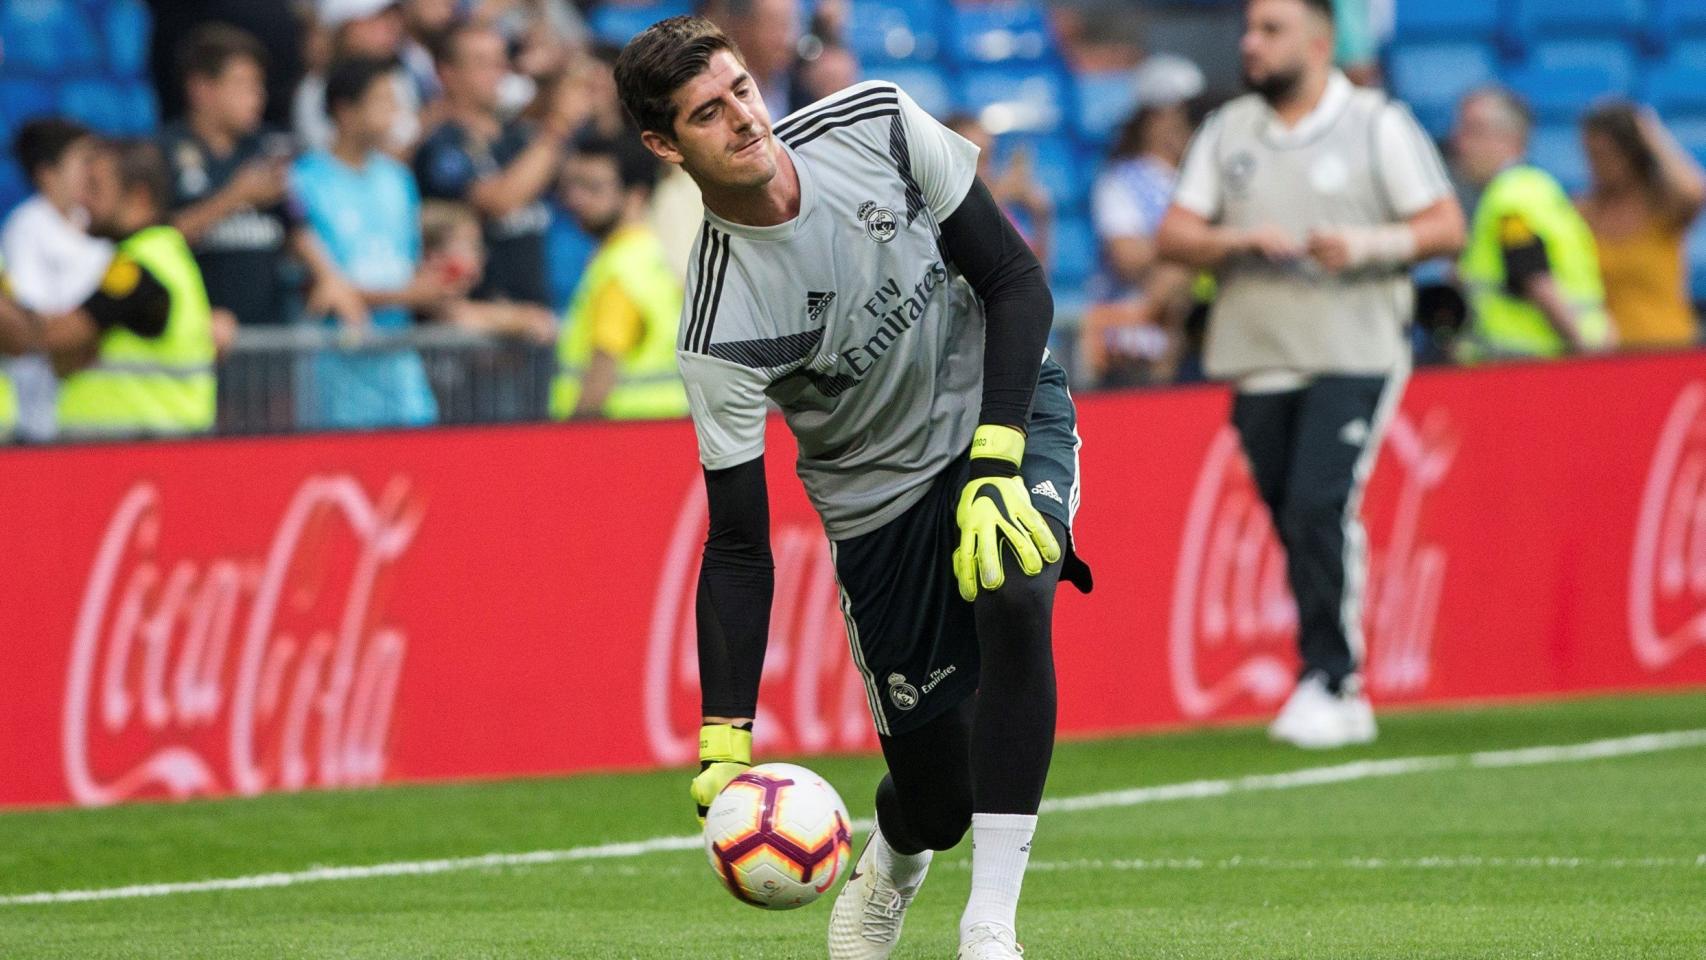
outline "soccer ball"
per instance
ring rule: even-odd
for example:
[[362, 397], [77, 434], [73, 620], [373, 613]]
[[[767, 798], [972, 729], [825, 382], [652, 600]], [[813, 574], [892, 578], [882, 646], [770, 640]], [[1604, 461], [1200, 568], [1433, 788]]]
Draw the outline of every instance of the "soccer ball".
[[771, 911], [793, 909], [811, 903], [829, 889], [851, 861], [851, 827], [848, 812], [836, 791], [816, 773], [793, 764], [769, 763], [754, 767], [732, 780], [708, 808], [704, 838], [707, 856], [722, 883], [740, 901]]

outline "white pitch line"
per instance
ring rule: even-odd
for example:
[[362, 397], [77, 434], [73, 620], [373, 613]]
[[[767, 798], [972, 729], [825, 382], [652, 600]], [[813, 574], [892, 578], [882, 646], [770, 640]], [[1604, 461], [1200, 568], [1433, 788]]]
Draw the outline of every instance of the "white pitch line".
[[[1174, 871], [1226, 871], [1247, 869], [1294, 870], [1331, 868], [1358, 871], [1395, 870], [1504, 869], [1706, 869], [1706, 855], [1695, 857], [1649, 857], [1603, 858], [1560, 855], [1507, 857], [1501, 856], [1438, 856], [1390, 858], [1382, 857], [1353, 857], [1337, 859], [1286, 859], [1238, 856], [1213, 859], [1195, 858], [1155, 858], [1085, 859], [1030, 861], [1026, 871], [1059, 872], [1108, 871], [1121, 872]], [[953, 861], [952, 869], [970, 870], [970, 860]]]
[[[1041, 812], [1049, 814], [1134, 806], [1176, 800], [1213, 798], [1242, 793], [1274, 791], [1456, 769], [1490, 769], [1581, 762], [1706, 746], [1706, 728], [1597, 740], [1574, 744], [1458, 754], [1361, 761], [1266, 774], [1135, 788], [1044, 801]], [[626, 859], [654, 853], [702, 849], [702, 838], [694, 834], [565, 849], [349, 866], [322, 866], [296, 871], [194, 881], [41, 892], [0, 896], [0, 906], [40, 905], [158, 897], [181, 894], [275, 888], [315, 883], [544, 865], [585, 860]], [[869, 830], [869, 821], [855, 826]]]

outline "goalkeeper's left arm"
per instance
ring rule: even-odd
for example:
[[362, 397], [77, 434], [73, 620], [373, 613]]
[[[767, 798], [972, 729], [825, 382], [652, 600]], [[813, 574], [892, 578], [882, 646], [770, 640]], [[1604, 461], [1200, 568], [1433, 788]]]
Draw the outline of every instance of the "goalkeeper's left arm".
[[1033, 504], [1020, 473], [1030, 408], [1053, 318], [1053, 300], [1040, 262], [1005, 216], [982, 181], [975, 179], [962, 202], [942, 223], [943, 247], [982, 301], [985, 317], [984, 382], [979, 426], [971, 450], [971, 478], [961, 496], [956, 517], [962, 536], [952, 562], [963, 598], [973, 601], [979, 589], [997, 589], [1004, 583], [1003, 545], [1012, 551], [1025, 575], [1034, 575], [1061, 558], [1061, 545]]

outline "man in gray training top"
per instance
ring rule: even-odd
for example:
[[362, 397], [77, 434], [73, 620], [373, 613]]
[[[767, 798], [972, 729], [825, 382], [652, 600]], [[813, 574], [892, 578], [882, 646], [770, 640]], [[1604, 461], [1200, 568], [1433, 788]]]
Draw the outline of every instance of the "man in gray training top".
[[1209, 323], [1205, 365], [1210, 375], [1237, 384], [1232, 417], [1286, 554], [1290, 584], [1298, 607], [1302, 667], [1297, 688], [1269, 729], [1273, 738], [1311, 749], [1373, 741], [1377, 728], [1358, 674], [1362, 654], [1361, 615], [1366, 545], [1358, 515], [1362, 492], [1411, 365], [1406, 332], [1414, 301], [1408, 268], [1413, 262], [1454, 253], [1463, 243], [1464, 221], [1436, 149], [1405, 107], [1372, 90], [1357, 89], [1333, 66], [1332, 0], [1249, 0], [1242, 48], [1245, 83], [1254, 92], [1232, 101], [1209, 119], [1188, 152], [1173, 201], [1158, 235], [1163, 257], [1219, 272], [1220, 294]]
[[1053, 306], [1040, 266], [975, 175], [977, 149], [932, 119], [893, 83], [857, 84], [774, 124], [737, 48], [707, 20], [679, 16], [653, 26], [628, 44], [615, 68], [619, 92], [652, 152], [693, 176], [707, 208], [689, 274], [678, 352], [705, 470], [710, 518], [697, 606], [702, 703], [701, 770], [690, 791], [701, 812], [747, 765], [768, 628], [772, 575], [763, 453], [767, 403], [779, 406], [800, 447], [798, 472], [830, 538], [849, 638], [889, 770], [877, 790], [878, 825], [832, 911], [827, 949], [834, 960], [879, 960], [890, 955], [934, 850], [953, 848], [970, 828], [974, 841], [972, 891], [958, 931], [961, 960], [1016, 960], [1015, 913], [1054, 739], [1055, 691], [1050, 629], [1054, 591], [1062, 576], [1088, 590], [1088, 571], [1072, 553], [1070, 529], [1078, 498], [1075, 417], [1062, 370], [1044, 353]]

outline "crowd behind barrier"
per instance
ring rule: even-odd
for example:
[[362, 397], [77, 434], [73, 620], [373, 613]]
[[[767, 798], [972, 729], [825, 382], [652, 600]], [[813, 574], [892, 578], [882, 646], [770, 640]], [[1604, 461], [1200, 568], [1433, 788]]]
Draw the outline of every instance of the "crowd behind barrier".
[[[268, 6], [230, 0], [18, 0], [0, 9], [0, 127], [16, 162], [0, 164], [8, 297], [39, 315], [89, 314], [102, 340], [8, 362], [0, 423], [22, 441], [63, 437], [58, 378], [136, 366], [104, 345], [135, 330], [87, 306], [113, 276], [116, 236], [101, 236], [100, 142], [129, 137], [154, 144], [164, 180], [161, 217], [188, 240], [208, 296], [208, 316], [189, 319], [217, 352], [218, 413], [131, 425], [136, 433], [255, 432], [673, 413], [672, 403], [626, 388], [668, 373], [653, 331], [679, 312], [679, 283], [701, 211], [692, 182], [641, 149], [616, 96], [611, 65], [622, 41], [662, 16], [696, 11], [717, 20], [741, 45], [774, 118], [862, 79], [891, 79], [985, 151], [980, 172], [1050, 271], [1058, 307], [1055, 347], [1083, 388], [1200, 380], [1200, 343], [1215, 286], [1157, 258], [1154, 237], [1193, 133], [1224, 91], [1191, 59], [1147, 49], [1136, 21], [1111, 4], [908, 0], [316, 0]], [[1420, 268], [1415, 353], [1423, 364], [1608, 349], [1688, 347], [1699, 338], [1689, 267], [1706, 256], [1705, 232], [1689, 230], [1706, 198], [1706, 102], [1693, 94], [1706, 22], [1686, 0], [1643, 0], [1584, 11], [1554, 0], [1495, 3], [1345, 0], [1337, 5], [1339, 61], [1358, 83], [1390, 82], [1429, 132], [1447, 142], [1466, 212], [1494, 198], [1463, 262]], [[1547, 173], [1519, 189], [1495, 178], [1527, 156]], [[1532, 293], [1536, 274], [1566, 287], [1563, 307]], [[1552, 337], [1548, 323], [1568, 332], [1603, 315], [1604, 335]], [[1544, 328], [1538, 342], [1493, 339], [1524, 322]], [[183, 356], [150, 356], [151, 376], [183, 367]], [[126, 168], [113, 183], [123, 190], [154, 175]], [[1236, 19], [1241, 3], [1194, 5]]]

